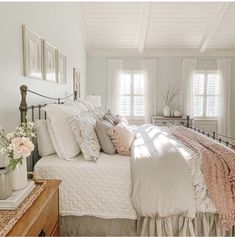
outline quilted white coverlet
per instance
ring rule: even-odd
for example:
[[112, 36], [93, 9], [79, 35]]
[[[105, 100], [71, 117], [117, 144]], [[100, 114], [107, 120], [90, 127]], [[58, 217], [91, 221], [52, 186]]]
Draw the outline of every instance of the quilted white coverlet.
[[81, 216], [85, 215], [94, 216], [102, 218], [117, 218], [138, 219], [131, 203], [131, 187], [130, 158], [128, 157], [116, 155], [112, 156], [102, 153], [96, 162], [90, 161], [85, 161], [81, 154], [75, 161], [68, 161], [59, 159], [54, 155], [42, 158], [37, 163], [35, 167], [35, 174], [36, 178], [51, 179], [61, 179], [62, 183], [60, 187], [60, 215], [70, 215]]
[[[84, 216], [85, 215], [94, 216], [106, 219], [118, 218], [137, 219], [136, 213], [132, 205], [131, 198], [131, 191], [132, 189], [130, 167], [130, 157], [115, 155], [113, 156], [102, 153], [96, 162], [90, 161], [85, 161], [81, 154], [74, 161], [69, 161], [58, 159], [56, 155], [41, 158], [37, 163], [35, 167], [35, 177], [43, 179], [61, 179], [62, 183], [60, 187], [60, 215], [64, 216], [67, 215]], [[203, 178], [203, 174], [201, 170], [201, 160], [198, 155], [178, 142], [172, 137], [173, 141], [189, 164], [189, 168], [191, 172], [192, 182], [194, 190], [196, 206], [197, 212], [217, 212], [214, 206], [207, 194], [207, 190]]]

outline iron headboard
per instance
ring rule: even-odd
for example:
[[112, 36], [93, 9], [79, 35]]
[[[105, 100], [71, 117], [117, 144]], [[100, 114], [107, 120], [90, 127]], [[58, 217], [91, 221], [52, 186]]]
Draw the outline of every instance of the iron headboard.
[[[77, 98], [77, 91], [75, 91], [71, 94], [67, 96], [58, 98], [46, 96], [31, 90], [30, 91], [26, 85], [21, 85], [20, 87], [21, 97], [20, 108], [19, 106], [20, 113], [20, 117], [21, 123], [23, 123], [27, 122], [28, 109], [29, 110], [31, 110], [31, 116], [33, 123], [35, 119], [35, 110], [38, 110], [38, 119], [41, 119], [43, 115], [42, 114], [42, 110], [40, 110], [48, 104], [41, 104], [28, 106], [26, 97], [28, 92], [35, 95], [49, 100], [52, 101], [57, 104], [63, 104], [67, 100], [73, 98], [73, 100], [76, 100]], [[44, 117], [46, 120], [46, 113], [44, 110]]]

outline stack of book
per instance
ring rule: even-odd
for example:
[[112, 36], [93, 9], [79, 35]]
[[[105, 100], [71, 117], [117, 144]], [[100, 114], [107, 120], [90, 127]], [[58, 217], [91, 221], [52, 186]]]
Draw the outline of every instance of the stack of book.
[[26, 198], [33, 190], [35, 187], [35, 182], [33, 181], [28, 181], [28, 185], [23, 189], [15, 191], [6, 199], [2, 200], [0, 200], [0, 210], [13, 210], [17, 208]]

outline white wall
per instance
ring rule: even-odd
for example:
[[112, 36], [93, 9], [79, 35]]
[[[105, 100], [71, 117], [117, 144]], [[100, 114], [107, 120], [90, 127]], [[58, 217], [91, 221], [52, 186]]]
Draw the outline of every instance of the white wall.
[[[163, 98], [162, 100], [161, 91], [165, 90], [169, 85], [174, 85], [178, 88], [180, 88], [181, 72], [181, 64], [183, 57], [169, 57], [162, 56], [157, 58], [158, 63], [157, 66], [157, 93], [157, 113], [161, 115], [164, 107]], [[87, 93], [98, 94], [102, 96], [102, 105], [105, 106], [106, 98], [107, 67], [108, 57], [96, 56], [92, 56], [88, 56], [87, 75]], [[197, 69], [216, 69], [216, 58], [198, 58]], [[232, 101], [235, 101], [235, 58], [233, 58], [232, 65], [233, 70], [232, 73]], [[135, 67], [132, 65], [138, 65], [138, 61], [141, 59], [131, 58], [124, 58], [124, 67]], [[235, 106], [231, 105], [232, 132], [235, 137]], [[204, 124], [209, 128], [216, 127], [215, 123], [208, 125]], [[178, 102], [176, 99], [176, 104], [180, 102], [178, 97]]]
[[[86, 49], [81, 26], [82, 26], [80, 19], [81, 15], [79, 3], [0, 3], [0, 125], [7, 131], [13, 129], [19, 122], [19, 113], [18, 109], [20, 101], [20, 95], [19, 86], [23, 84], [27, 85], [32, 90], [37, 91], [43, 94], [59, 97], [72, 93], [72, 71], [74, 66], [81, 70], [81, 88], [82, 96], [85, 96], [86, 86]], [[26, 25], [32, 29], [44, 38], [49, 41], [67, 55], [67, 79], [68, 83], [65, 85], [61, 85], [37, 79], [33, 79], [22, 76], [22, 24]], [[40, 99], [33, 96], [29, 96], [30, 103], [38, 103]]]

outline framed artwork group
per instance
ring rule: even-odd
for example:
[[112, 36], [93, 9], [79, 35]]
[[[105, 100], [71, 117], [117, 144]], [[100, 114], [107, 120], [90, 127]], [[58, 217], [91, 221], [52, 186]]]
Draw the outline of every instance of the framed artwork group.
[[23, 24], [23, 56], [24, 76], [42, 79], [53, 82], [62, 84], [66, 84], [66, 56], [52, 44], [46, 40], [42, 39], [42, 37], [33, 31], [29, 28]]

